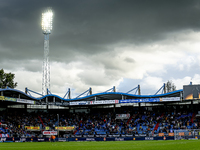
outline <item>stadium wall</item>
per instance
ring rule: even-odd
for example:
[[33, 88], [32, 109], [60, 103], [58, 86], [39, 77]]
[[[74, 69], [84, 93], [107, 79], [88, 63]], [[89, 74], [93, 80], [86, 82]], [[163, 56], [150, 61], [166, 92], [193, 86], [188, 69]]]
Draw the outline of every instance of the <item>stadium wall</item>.
[[[174, 139], [173, 135], [172, 137], [112, 137], [96, 138], [82, 138], [84, 137], [78, 138], [56, 138], [55, 141], [62, 142], [82, 141], [127, 141], [134, 140], [132, 141], [139, 140], [174, 140]], [[51, 142], [50, 138], [0, 138], [0, 142]], [[198, 138], [199, 140], [200, 136], [198, 136]]]

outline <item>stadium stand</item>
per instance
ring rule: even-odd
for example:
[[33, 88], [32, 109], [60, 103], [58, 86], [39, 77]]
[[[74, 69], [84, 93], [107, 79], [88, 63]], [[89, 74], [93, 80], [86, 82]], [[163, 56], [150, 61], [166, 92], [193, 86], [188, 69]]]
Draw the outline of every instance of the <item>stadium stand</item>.
[[[189, 134], [196, 130], [195, 136], [200, 138], [200, 112], [199, 108], [200, 103], [200, 99], [183, 99], [184, 90], [179, 90], [167, 93], [156, 95], [139, 95], [116, 92], [107, 92], [89, 95], [72, 99], [65, 99], [51, 94], [36, 98], [18, 90], [8, 88], [6, 89], [0, 89], [0, 141], [5, 140], [43, 141], [48, 141], [52, 135], [56, 135], [57, 140], [71, 141], [82, 140], [130, 140], [141, 139], [145, 140], [160, 139], [174, 139], [174, 132], [181, 129], [189, 132], [183, 132]], [[191, 96], [190, 92], [186, 98]]]

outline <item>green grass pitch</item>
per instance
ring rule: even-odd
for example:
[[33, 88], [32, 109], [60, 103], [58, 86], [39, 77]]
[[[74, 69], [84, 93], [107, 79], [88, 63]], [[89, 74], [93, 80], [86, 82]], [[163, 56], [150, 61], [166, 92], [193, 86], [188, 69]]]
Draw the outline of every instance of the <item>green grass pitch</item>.
[[15, 143], [0, 143], [0, 150], [54, 150], [52, 149], [59, 150], [174, 150], [172, 149], [179, 150], [200, 150], [200, 140], [176, 140], [178, 141], [173, 140], [169, 141], [115, 141], [95, 142], [51, 142], [35, 142]]

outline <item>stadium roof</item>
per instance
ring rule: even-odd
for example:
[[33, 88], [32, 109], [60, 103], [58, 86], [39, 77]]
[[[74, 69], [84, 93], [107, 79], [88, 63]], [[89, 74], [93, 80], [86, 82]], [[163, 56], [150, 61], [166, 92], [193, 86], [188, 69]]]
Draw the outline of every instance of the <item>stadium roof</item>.
[[181, 93], [184, 90], [178, 90], [171, 92], [163, 94], [151, 95], [139, 95], [126, 93], [120, 92], [105, 92], [93, 94], [76, 98], [66, 99], [54, 94], [50, 94], [43, 96], [39, 97], [35, 97], [31, 95], [16, 89], [7, 88], [5, 89], [1, 89], [0, 87], [0, 92], [3, 92], [3, 96], [18, 98], [19, 98], [19, 94], [21, 99], [26, 99], [38, 101], [46, 98], [47, 97], [49, 98], [47, 99], [52, 99], [54, 97], [57, 99], [55, 100], [71, 101], [83, 101], [98, 100], [114, 100], [129, 99], [133, 99], [148, 98], [152, 98], [169, 97], [180, 97]]

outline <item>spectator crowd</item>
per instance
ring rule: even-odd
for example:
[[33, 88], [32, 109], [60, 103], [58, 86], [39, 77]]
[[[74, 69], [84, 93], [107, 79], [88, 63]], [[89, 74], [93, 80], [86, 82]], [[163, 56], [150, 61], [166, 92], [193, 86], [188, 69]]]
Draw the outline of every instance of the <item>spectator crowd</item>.
[[[116, 119], [117, 112], [110, 112], [82, 113], [70, 113], [66, 112], [60, 113], [59, 111], [59, 122], [57, 113], [48, 113], [39, 111], [35, 112], [5, 111], [1, 111], [0, 116], [0, 134], [7, 134], [11, 137], [35, 137], [42, 136], [42, 131], [46, 129], [45, 127], [49, 127], [48, 130], [56, 130], [55, 127], [58, 126], [63, 127], [74, 126], [74, 130], [70, 131], [66, 131], [60, 132], [60, 136], [71, 135], [118, 135], [129, 134], [134, 136], [144, 134], [150, 136], [160, 133], [172, 133], [176, 130], [181, 129], [200, 129], [200, 120], [196, 117], [196, 113], [192, 112], [183, 111], [177, 112], [172, 111], [166, 112], [140, 111], [127, 111], [122, 114], [130, 114], [130, 117], [127, 119]], [[38, 130], [27, 130], [26, 126], [39, 127], [41, 128]]]

